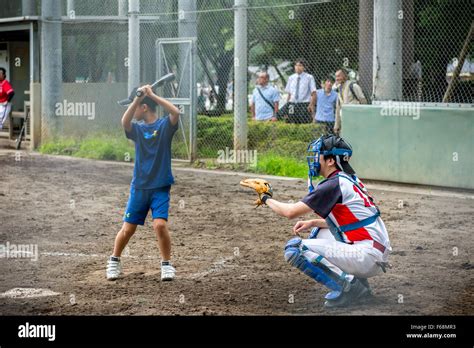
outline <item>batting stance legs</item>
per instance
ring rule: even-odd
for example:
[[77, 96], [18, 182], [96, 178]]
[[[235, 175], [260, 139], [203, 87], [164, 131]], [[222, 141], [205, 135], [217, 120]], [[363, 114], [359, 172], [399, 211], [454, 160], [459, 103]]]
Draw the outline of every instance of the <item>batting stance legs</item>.
[[303, 239], [296, 237], [289, 240], [286, 245], [284, 255], [288, 263], [297, 268], [316, 281], [324, 285], [331, 290], [326, 296], [326, 300], [331, 300], [326, 306], [330, 305], [334, 300], [348, 302], [355, 297], [359, 298], [369, 292], [367, 287], [363, 286], [360, 280], [374, 276], [380, 273], [381, 269], [376, 262], [382, 261], [382, 254], [377, 250], [372, 247], [370, 243], [361, 242], [353, 244], [347, 244], [342, 242], [336, 241], [329, 229], [314, 229], [310, 239]]

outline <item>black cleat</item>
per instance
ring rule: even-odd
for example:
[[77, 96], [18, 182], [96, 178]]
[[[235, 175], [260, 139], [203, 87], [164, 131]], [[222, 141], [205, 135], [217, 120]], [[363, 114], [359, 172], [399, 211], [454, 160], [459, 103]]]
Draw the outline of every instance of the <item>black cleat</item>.
[[369, 288], [365, 287], [359, 279], [354, 278], [352, 282], [350, 283], [350, 287], [348, 291], [343, 292], [341, 296], [336, 299], [332, 300], [328, 300], [324, 303], [324, 307], [329, 308], [342, 307], [346, 307], [360, 299], [368, 294], [369, 294]]
[[368, 295], [373, 295], [373, 293], [367, 278], [357, 278], [361, 283], [363, 285], [368, 289]]

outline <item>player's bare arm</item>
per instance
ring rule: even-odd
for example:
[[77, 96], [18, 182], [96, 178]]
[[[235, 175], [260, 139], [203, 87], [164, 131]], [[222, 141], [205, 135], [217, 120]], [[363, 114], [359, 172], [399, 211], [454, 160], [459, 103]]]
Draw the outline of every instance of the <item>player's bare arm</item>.
[[[318, 101], [317, 94], [316, 92], [314, 95], [314, 110], [316, 110], [317, 105]], [[316, 123], [316, 117], [313, 117], [313, 123]]]
[[312, 113], [314, 112], [316, 103], [316, 92], [312, 92], [311, 95], [310, 104], [309, 102], [308, 111], [310, 111]]
[[122, 126], [126, 131], [130, 132], [132, 128], [132, 121], [136, 110], [142, 100], [143, 100], [144, 96], [140, 97], [136, 97], [133, 101], [128, 107], [123, 116], [121, 121], [122, 125]]
[[274, 212], [281, 216], [286, 217], [289, 219], [293, 219], [304, 215], [313, 211], [310, 208], [305, 204], [301, 202], [293, 203], [286, 203], [280, 202], [274, 199], [266, 199], [265, 204], [269, 206]]
[[278, 114], [279, 110], [279, 103], [277, 100], [274, 104], [274, 115], [271, 120], [273, 121], [277, 121], [277, 119], [276, 115]]
[[279, 215], [291, 219], [301, 216], [310, 212], [312, 212], [312, 209], [302, 202], [294, 203], [285, 203], [272, 199], [273, 195], [273, 191], [272, 187], [268, 181], [261, 179], [248, 179], [240, 181], [241, 186], [252, 188], [258, 193], [258, 198], [255, 202], [255, 206], [267, 205], [275, 212]]
[[151, 88], [148, 88], [144, 90], [145, 94], [146, 95], [154, 101], [160, 106], [162, 106], [165, 111], [169, 113], [170, 121], [172, 125], [178, 124], [180, 112], [178, 108], [176, 106], [166, 99], [159, 96], [154, 93]]
[[315, 219], [309, 220], [299, 221], [295, 224], [293, 228], [293, 234], [298, 235], [302, 232], [307, 231], [315, 227], [322, 228], [328, 228], [328, 224], [325, 220], [320, 218], [321, 219]]

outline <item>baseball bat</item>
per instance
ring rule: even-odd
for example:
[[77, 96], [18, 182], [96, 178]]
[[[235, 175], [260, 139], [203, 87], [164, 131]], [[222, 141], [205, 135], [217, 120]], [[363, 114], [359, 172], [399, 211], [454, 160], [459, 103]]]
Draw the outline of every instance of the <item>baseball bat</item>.
[[[152, 90], [164, 85], [165, 83], [173, 81], [175, 78], [175, 74], [173, 73], [168, 73], [156, 81], [151, 85]], [[135, 96], [133, 94], [129, 97], [126, 99], [119, 101], [118, 102], [119, 105], [126, 106], [133, 102], [134, 97], [141, 97], [142, 96], [144, 92], [141, 90], [137, 88], [135, 94]]]
[[[174, 80], [175, 79], [175, 75], [174, 73], [170, 73], [165, 75], [151, 85], [151, 89], [154, 90], [154, 89], [163, 85], [167, 82], [170, 82]], [[143, 95], [143, 91], [139, 89], [138, 88], [136, 95], [137, 97], [141, 97]]]

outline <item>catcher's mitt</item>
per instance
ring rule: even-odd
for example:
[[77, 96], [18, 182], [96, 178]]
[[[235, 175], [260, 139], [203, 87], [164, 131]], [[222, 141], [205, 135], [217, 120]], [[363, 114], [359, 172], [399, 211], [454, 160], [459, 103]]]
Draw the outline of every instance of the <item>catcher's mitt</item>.
[[271, 184], [267, 181], [262, 179], [245, 179], [240, 182], [240, 185], [254, 189], [257, 193], [259, 198], [255, 201], [256, 207], [265, 204], [262, 200], [262, 195], [266, 195], [270, 197], [274, 196], [273, 195], [273, 192]]

